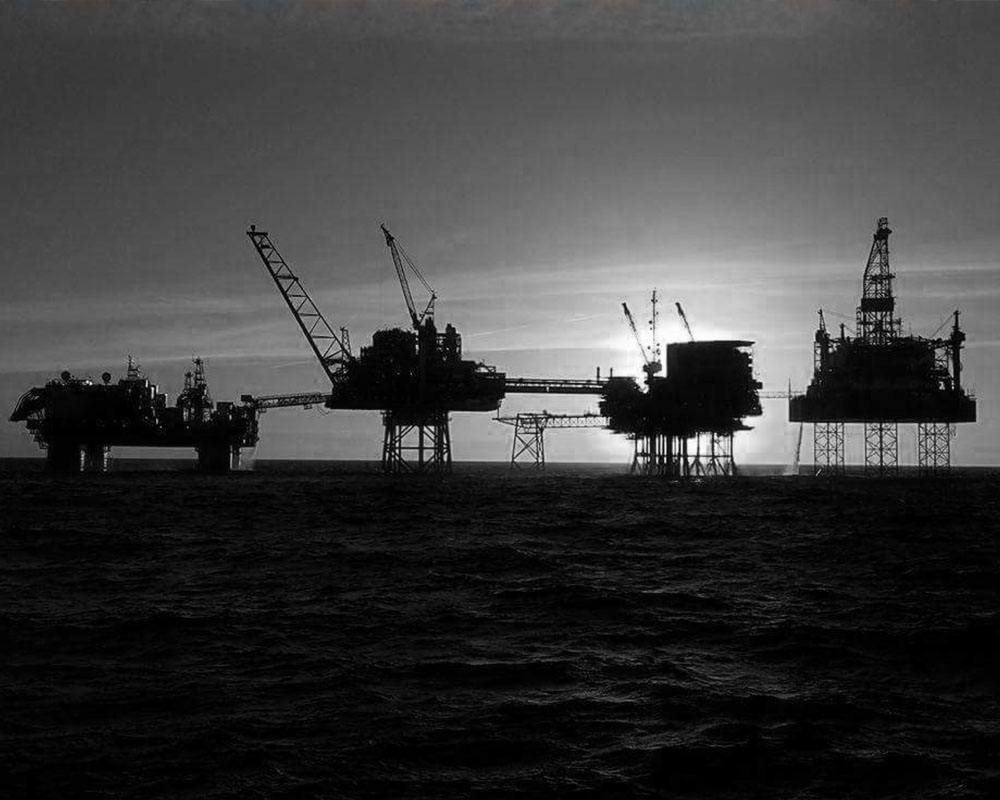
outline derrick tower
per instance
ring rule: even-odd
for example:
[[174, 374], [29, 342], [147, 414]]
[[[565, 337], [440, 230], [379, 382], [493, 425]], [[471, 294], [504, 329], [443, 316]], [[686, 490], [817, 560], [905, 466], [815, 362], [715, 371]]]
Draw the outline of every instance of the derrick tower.
[[895, 303], [892, 284], [894, 276], [890, 269], [888, 240], [891, 233], [886, 216], [877, 220], [877, 226], [873, 236], [873, 241], [864, 272], [861, 301], [857, 311], [857, 321], [856, 334], [858, 339], [871, 345], [880, 346], [887, 345], [898, 337], [901, 325], [901, 321], [895, 317]]
[[959, 324], [959, 311], [953, 313], [952, 330], [947, 338], [903, 336], [901, 320], [896, 315], [888, 244], [891, 231], [886, 217], [878, 219], [863, 277], [861, 300], [857, 310], [855, 337], [849, 337], [842, 324], [839, 337], [830, 336], [822, 310], [814, 341], [814, 378], [805, 393], [789, 398], [789, 420], [814, 424], [814, 474], [840, 475], [845, 471], [845, 424], [860, 423], [864, 428], [865, 475], [883, 478], [899, 474], [899, 424], [916, 423], [918, 468], [922, 474], [936, 474], [949, 469], [953, 425], [976, 421], [976, 401], [962, 389], [961, 349], [966, 337]]

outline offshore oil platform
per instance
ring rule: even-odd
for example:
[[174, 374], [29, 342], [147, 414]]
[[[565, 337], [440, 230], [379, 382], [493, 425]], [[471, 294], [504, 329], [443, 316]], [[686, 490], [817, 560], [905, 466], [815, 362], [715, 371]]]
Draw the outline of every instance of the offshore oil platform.
[[112, 374], [104, 372], [100, 383], [63, 372], [60, 378], [29, 390], [20, 398], [10, 418], [11, 422], [23, 422], [41, 448], [46, 451], [47, 468], [61, 472], [102, 472], [108, 470], [111, 447], [188, 447], [196, 449], [198, 469], [208, 471], [228, 471], [239, 466], [241, 449], [255, 446], [258, 440], [258, 413], [251, 405], [212, 401], [201, 358], [194, 359], [194, 371], [185, 372], [184, 388], [173, 407], [167, 404], [167, 396], [143, 374], [130, 356], [125, 377], [112, 384]]
[[[903, 336], [895, 310], [888, 246], [888, 220], [879, 219], [866, 266], [855, 336], [829, 334], [822, 310], [815, 338], [814, 377], [804, 394], [764, 392], [754, 376], [751, 340], [696, 340], [680, 302], [675, 305], [690, 340], [666, 345], [666, 375], [657, 338], [658, 299], [652, 294], [652, 345], [644, 346], [628, 305], [621, 306], [642, 355], [645, 380], [597, 373], [595, 379], [512, 378], [488, 364], [463, 358], [461, 334], [449, 323], [440, 333], [434, 315], [437, 294], [385, 225], [381, 230], [402, 290], [410, 327], [378, 330], [355, 355], [346, 328], [333, 329], [266, 233], [253, 226], [246, 233], [330, 382], [330, 391], [255, 397], [243, 394], [240, 404], [212, 401], [200, 358], [173, 407], [130, 358], [126, 376], [115, 384], [105, 372], [100, 383], [64, 374], [22, 395], [10, 419], [22, 423], [46, 452], [47, 466], [60, 471], [104, 471], [113, 446], [195, 448], [200, 470], [228, 471], [239, 465], [241, 449], [257, 444], [259, 415], [270, 408], [320, 405], [330, 409], [380, 410], [384, 428], [381, 467], [387, 473], [450, 471], [452, 465], [450, 415], [455, 412], [496, 412], [496, 419], [515, 427], [510, 465], [544, 467], [544, 434], [549, 428], [607, 428], [634, 441], [631, 472], [677, 478], [735, 475], [733, 435], [749, 429], [744, 420], [761, 415], [761, 397], [789, 397], [789, 421], [796, 422], [814, 424], [815, 473], [836, 475], [845, 472], [845, 424], [864, 424], [866, 475], [892, 475], [898, 472], [898, 425], [917, 424], [918, 464], [923, 473], [943, 472], [950, 466], [950, 441], [956, 424], [976, 421], [976, 400], [962, 388], [961, 348], [965, 339], [956, 310], [948, 338]], [[588, 395], [599, 397], [599, 411], [579, 414], [520, 413], [511, 418], [498, 415], [503, 398], [514, 393]], [[413, 275], [429, 294], [420, 311], [409, 283]]]
[[661, 350], [656, 337], [659, 301], [655, 289], [651, 298], [652, 315], [650, 321], [653, 344], [644, 346], [628, 304], [622, 302], [623, 312], [644, 360], [645, 389], [632, 377], [615, 377], [612, 372], [603, 382], [598, 369], [596, 383], [601, 385], [599, 411], [578, 413], [522, 412], [512, 416], [496, 416], [495, 420], [514, 428], [510, 461], [511, 469], [545, 469], [545, 432], [554, 429], [604, 428], [623, 435], [634, 442], [630, 473], [679, 478], [734, 476], [738, 471], [733, 455], [733, 439], [736, 432], [752, 429], [743, 422], [745, 418], [761, 415], [760, 397], [788, 397], [786, 392], [762, 392], [753, 374], [752, 342], [743, 340], [696, 340], [680, 302], [674, 304], [691, 341], [667, 344], [667, 375], [659, 378], [662, 371]]
[[848, 337], [842, 324], [837, 338], [829, 334], [822, 310], [814, 344], [814, 378], [804, 394], [789, 398], [789, 421], [814, 425], [814, 472], [819, 475], [842, 475], [845, 470], [845, 424], [864, 425], [865, 475], [878, 477], [898, 475], [899, 424], [917, 424], [918, 469], [923, 475], [947, 471], [950, 466], [950, 444], [955, 424], [976, 422], [976, 400], [962, 388], [961, 348], [966, 337], [959, 325], [959, 311], [953, 312], [951, 334], [946, 338], [903, 336], [901, 319], [896, 317], [888, 243], [891, 232], [887, 218], [879, 218], [864, 272], [861, 301], [857, 309], [855, 337]]
[[[371, 343], [354, 355], [346, 327], [334, 330], [276, 247], [268, 233], [251, 226], [247, 234], [332, 385], [329, 393], [243, 397], [246, 404], [261, 411], [276, 407], [322, 405], [330, 409], [381, 410], [384, 430], [381, 466], [386, 473], [450, 471], [452, 464], [450, 428], [451, 412], [494, 412], [508, 393], [599, 394], [604, 385], [599, 381], [532, 378], [511, 378], [487, 364], [462, 358], [462, 337], [451, 323], [440, 333], [435, 322], [436, 294], [412, 259], [383, 224], [381, 229], [399, 281], [410, 320], [410, 329], [391, 328], [374, 332]], [[410, 286], [409, 275], [415, 276], [429, 296], [426, 305], [419, 311]]]
[[739, 340], [696, 341], [682, 306], [675, 304], [690, 341], [668, 344], [666, 350], [666, 375], [662, 377], [661, 350], [656, 338], [658, 314], [656, 291], [651, 297], [653, 345], [644, 346], [627, 303], [622, 304], [626, 318], [644, 359], [645, 387], [641, 388], [634, 378], [610, 378], [605, 386], [600, 404], [600, 413], [607, 417], [609, 428], [635, 441], [631, 472], [675, 478], [732, 476], [737, 469], [733, 456], [733, 436], [738, 431], [751, 429], [742, 420], [762, 414], [758, 392], [762, 385], [754, 379], [751, 341]]

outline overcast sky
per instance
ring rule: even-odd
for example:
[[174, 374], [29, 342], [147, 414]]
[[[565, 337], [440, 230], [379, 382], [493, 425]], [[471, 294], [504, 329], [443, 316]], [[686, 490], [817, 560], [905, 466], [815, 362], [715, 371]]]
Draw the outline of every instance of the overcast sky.
[[[202, 354], [216, 398], [323, 389], [323, 375], [244, 234], [250, 222], [267, 229], [333, 324], [348, 326], [356, 348], [378, 328], [407, 324], [402, 299], [378, 225], [384, 220], [438, 291], [437, 319], [456, 323], [469, 354], [515, 376], [590, 377], [596, 367], [639, 375], [640, 357], [619, 310], [623, 299], [645, 320], [653, 287], [664, 297], [662, 340], [683, 339], [672, 301], [681, 300], [697, 336], [753, 338], [759, 375], [769, 389], [808, 383], [817, 308], [853, 318], [876, 217], [889, 216], [899, 310], [914, 333], [928, 335], [958, 306], [969, 333], [966, 376], [979, 395], [981, 423], [958, 432], [956, 462], [1000, 463], [996, 398], [1000, 395], [1000, 2], [565, 2], [561, 0], [322, 2], [73, 2], [0, 3], [0, 196], [4, 286], [0, 296], [0, 402], [10, 410], [21, 392], [66, 368], [85, 375], [120, 371], [129, 352], [173, 398], [191, 355]], [[376, 457], [380, 443], [378, 414], [288, 411], [265, 415], [258, 457]], [[744, 461], [787, 461], [795, 437], [781, 402], [772, 401], [737, 447]], [[456, 458], [503, 459], [510, 431], [483, 416], [456, 415], [454, 445]], [[563, 431], [550, 436], [549, 459], [624, 459], [628, 448], [604, 431]], [[584, 409], [587, 398], [511, 397], [504, 409]], [[0, 453], [39, 454], [21, 426], [1, 424]], [[915, 462], [912, 433], [905, 434], [902, 456]]]

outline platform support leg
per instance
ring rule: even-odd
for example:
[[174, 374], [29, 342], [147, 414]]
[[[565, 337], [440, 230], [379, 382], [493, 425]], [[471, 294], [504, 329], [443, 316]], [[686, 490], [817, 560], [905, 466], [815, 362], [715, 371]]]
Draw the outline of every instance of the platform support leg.
[[678, 465], [678, 472], [681, 476], [706, 477], [725, 477], [735, 475], [736, 470], [733, 458], [733, 434], [707, 432], [703, 434], [697, 434], [693, 437], [694, 445], [694, 454], [690, 455], [690, 441], [678, 438], [678, 442], [682, 442], [682, 452], [685, 456]]
[[733, 434], [710, 434], [695, 435], [692, 440], [687, 437], [661, 434], [636, 435], [634, 440], [635, 446], [630, 472], [679, 479], [687, 479], [693, 477], [711, 477], [732, 476], [736, 474], [736, 467], [733, 458]]
[[950, 471], [950, 453], [951, 427], [950, 423], [934, 422], [920, 422], [917, 426], [918, 468], [920, 476], [938, 476], [946, 474]]
[[200, 444], [196, 447], [197, 455], [197, 466], [199, 471], [221, 473], [239, 469], [241, 457], [241, 451], [239, 447], [226, 442], [209, 442]]
[[46, 454], [46, 469], [51, 472], [68, 473], [80, 473], [83, 468], [83, 446], [78, 442], [55, 438], [47, 443]]
[[633, 451], [633, 457], [630, 468], [629, 473], [634, 474], [641, 471], [640, 454], [642, 437], [636, 435], [633, 439], [634, 448]]
[[896, 477], [898, 473], [898, 423], [882, 421], [866, 422], [864, 426], [865, 436], [865, 473], [866, 477], [882, 478], [887, 477]]
[[702, 452], [702, 434], [696, 433], [694, 437], [694, 453], [690, 460], [690, 468], [691, 474], [695, 477], [703, 477], [709, 475], [712, 467], [711, 440], [711, 434], [708, 434], [708, 446], [704, 455]]
[[670, 437], [652, 433], [650, 434], [636, 434], [635, 439], [635, 447], [632, 465], [630, 472], [645, 475], [669, 475], [672, 456], [671, 443]]
[[679, 462], [681, 454], [680, 440], [668, 435], [657, 436], [657, 458], [654, 474], [664, 477], [673, 478], [680, 477]]
[[712, 433], [710, 441], [710, 468], [709, 473], [713, 476], [733, 476], [737, 473], [733, 455], [733, 434], [718, 434]]
[[814, 426], [814, 476], [842, 476], [844, 472], [845, 458], [844, 453], [845, 447], [844, 423], [838, 422], [816, 422]]
[[630, 473], [634, 474], [651, 475], [658, 474], [659, 464], [662, 457], [658, 453], [659, 438], [654, 434], [636, 434], [634, 439], [635, 447]]
[[102, 473], [107, 471], [110, 463], [110, 446], [99, 444], [87, 444], [82, 449], [83, 456], [82, 463], [82, 471], [87, 472], [95, 472]]
[[444, 411], [423, 412], [414, 414], [388, 410], [383, 413], [384, 434], [382, 460], [382, 470], [388, 474], [414, 473], [446, 473], [451, 471], [452, 464], [449, 414]]
[[545, 470], [544, 433], [546, 427], [544, 418], [534, 414], [518, 414], [515, 419], [515, 428], [510, 467], [511, 469], [524, 468], [539, 470]]

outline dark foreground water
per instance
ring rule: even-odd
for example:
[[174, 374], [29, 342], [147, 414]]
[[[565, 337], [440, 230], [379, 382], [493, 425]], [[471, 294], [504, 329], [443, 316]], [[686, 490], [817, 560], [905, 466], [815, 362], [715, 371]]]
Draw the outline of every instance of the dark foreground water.
[[1000, 793], [1000, 478], [982, 475], [965, 480], [821, 483], [802, 479], [753, 479], [678, 487], [652, 480], [588, 473], [509, 478], [502, 469], [468, 471], [445, 480], [391, 480], [375, 475], [289, 468], [216, 477], [168, 471], [114, 474], [71, 480], [10, 468], [0, 476], [0, 797], [491, 797], [507, 795], [605, 797], [999, 797]]

